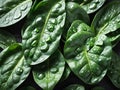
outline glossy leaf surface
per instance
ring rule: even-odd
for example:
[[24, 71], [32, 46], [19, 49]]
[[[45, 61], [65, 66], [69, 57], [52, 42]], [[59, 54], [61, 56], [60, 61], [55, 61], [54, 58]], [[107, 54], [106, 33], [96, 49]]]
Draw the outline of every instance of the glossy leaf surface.
[[23, 41], [22, 39], [24, 53], [27, 60], [29, 64], [34, 65], [38, 64], [46, 60], [50, 55], [54, 53], [57, 48], [58, 48], [62, 32], [65, 21], [66, 14], [65, 11], [65, 1], [63, 0], [59, 0], [61, 1], [55, 0], [57, 1], [52, 2], [48, 0], [44, 0], [46, 1], [42, 1], [35, 6], [36, 7], [32, 8], [31, 13], [30, 13], [28, 18], [28, 22], [25, 26], [24, 30], [23, 31]]
[[21, 45], [17, 44], [12, 44], [12, 45], [3, 50], [0, 54], [0, 90], [15, 90], [28, 76], [30, 72], [30, 67], [27, 65], [22, 52], [21, 53], [22, 48]]
[[57, 51], [48, 59], [46, 59], [48, 60], [42, 63], [37, 66], [34, 67], [33, 72], [33, 76], [36, 83], [42, 88], [44, 89], [42, 90], [53, 90], [53, 89], [60, 79], [61, 78], [64, 71], [65, 63], [64, 58], [60, 52], [58, 51]]
[[88, 14], [92, 13], [96, 11], [101, 7], [102, 7], [102, 6], [105, 2], [107, 0], [67, 0], [67, 2], [71, 2], [70, 1], [78, 3]]
[[67, 35], [67, 40], [65, 44], [64, 50], [64, 54], [67, 59], [67, 62], [72, 71], [83, 81], [88, 84], [94, 84], [100, 82], [106, 74], [108, 66], [111, 60], [111, 51], [112, 49], [111, 44], [107, 37], [104, 35], [97, 35], [95, 38], [93, 34], [94, 34], [93, 30], [85, 24], [80, 22], [81, 21], [76, 21], [78, 22], [74, 22], [72, 26], [70, 28]]
[[[66, 20], [63, 34], [63, 39], [65, 40], [66, 39], [67, 31], [73, 22], [73, 21], [77, 20], [81, 20], [86, 23], [89, 24], [90, 22], [89, 16], [88, 15], [84, 9], [79, 6], [79, 4], [73, 2], [69, 2], [67, 3], [66, 4]], [[81, 14], [81, 12], [82, 12], [82, 13]]]
[[5, 27], [16, 23], [26, 16], [30, 10], [30, 9], [32, 5], [32, 0], [0, 0], [0, 27]]
[[118, 0], [119, 1], [114, 1], [110, 3], [100, 10], [96, 15], [92, 23], [92, 27], [96, 30], [96, 33], [101, 34], [106, 34], [110, 39], [110, 40], [114, 46], [120, 39], [120, 1]]
[[120, 56], [115, 53], [113, 53], [112, 57], [112, 61], [109, 68], [108, 73], [108, 75], [113, 84], [118, 88], [120, 88]]
[[63, 90], [85, 90], [84, 86], [82, 86], [77, 84], [74, 84], [70, 85]]
[[14, 43], [16, 43], [15, 37], [10, 33], [4, 30], [0, 30], [0, 48], [4, 49]]

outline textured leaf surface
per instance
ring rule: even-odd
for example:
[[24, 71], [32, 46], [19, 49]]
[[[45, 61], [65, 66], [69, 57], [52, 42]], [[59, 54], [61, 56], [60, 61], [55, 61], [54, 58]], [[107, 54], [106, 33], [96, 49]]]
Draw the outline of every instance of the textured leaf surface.
[[32, 5], [32, 0], [0, 0], [0, 27], [4, 27], [14, 24], [19, 21], [27, 15]]
[[[52, 54], [53, 54], [58, 47], [62, 32], [65, 21], [66, 14], [65, 11], [65, 1], [63, 0], [59, 0], [61, 1], [55, 0], [57, 1], [52, 2], [48, 0], [44, 0], [46, 1], [42, 1], [35, 6], [32, 10], [31, 13], [28, 18], [28, 22], [25, 27], [23, 31], [23, 41], [22, 39], [24, 53], [26, 58], [29, 64], [30, 63], [32, 65], [38, 64], [46, 60]], [[47, 6], [49, 7], [46, 7]]]
[[102, 7], [102, 6], [105, 2], [107, 0], [67, 0], [68, 2], [73, 1], [71, 2], [75, 2], [79, 4], [80, 4], [80, 5], [88, 14], [92, 13], [96, 11], [101, 7]]
[[42, 90], [53, 90], [53, 89], [60, 79], [61, 78], [64, 71], [65, 63], [64, 58], [60, 52], [58, 51], [57, 51], [48, 59], [46, 59], [48, 60], [42, 63], [37, 66], [34, 67], [33, 72], [33, 76], [36, 83], [42, 88], [44, 89]]
[[[66, 20], [64, 29], [63, 34], [63, 39], [65, 40], [67, 35], [67, 31], [73, 22], [73, 21], [77, 20], [81, 20], [86, 23], [89, 24], [90, 22], [89, 16], [88, 15], [86, 11], [82, 8], [81, 8], [79, 4], [73, 2], [69, 2], [67, 3], [66, 4]], [[82, 13], [81, 14], [81, 12], [82, 12]]]
[[108, 73], [108, 75], [113, 84], [118, 88], [120, 88], [120, 56], [115, 53], [113, 53], [112, 57], [112, 61], [109, 68]]
[[[96, 37], [92, 37], [95, 35], [93, 35], [94, 33], [92, 29], [85, 24], [84, 24], [79, 21], [78, 20], [76, 25], [76, 20], [70, 28], [67, 35], [67, 40], [65, 44], [64, 51], [65, 57], [67, 58], [67, 62], [72, 71], [83, 81], [88, 84], [94, 84], [100, 82], [101, 80], [105, 75], [107, 71], [107, 69], [111, 59], [111, 46], [110, 42], [105, 35], [97, 35]], [[77, 28], [72, 28], [75, 27]], [[75, 31], [77, 32], [72, 32]]]
[[6, 30], [0, 30], [0, 48], [4, 49], [14, 43], [16, 43], [15, 37], [10, 33], [5, 31]]
[[30, 67], [27, 65], [22, 52], [21, 53], [22, 48], [21, 45], [17, 44], [14, 44], [10, 46], [3, 50], [0, 54], [0, 90], [15, 90], [28, 76], [30, 72]]
[[118, 0], [119, 1], [114, 1], [110, 3], [100, 10], [96, 15], [92, 23], [92, 27], [96, 30], [96, 33], [101, 34], [105, 34], [109, 37], [111, 42], [112, 42], [113, 45], [117, 43], [120, 39], [120, 1]]

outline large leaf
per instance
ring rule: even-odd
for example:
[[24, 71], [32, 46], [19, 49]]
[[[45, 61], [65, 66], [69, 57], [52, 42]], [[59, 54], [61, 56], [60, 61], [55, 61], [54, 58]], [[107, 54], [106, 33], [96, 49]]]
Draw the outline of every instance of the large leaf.
[[108, 75], [113, 84], [118, 88], [120, 88], [120, 56], [115, 53], [113, 53], [112, 57], [112, 61], [109, 68], [108, 73]]
[[57, 48], [58, 48], [62, 32], [65, 21], [66, 14], [65, 11], [65, 1], [63, 0], [59, 0], [61, 1], [56, 0], [52, 2], [51, 0], [44, 0], [46, 1], [42, 1], [39, 3], [34, 7], [29, 15], [28, 19], [27, 23], [28, 22], [25, 26], [24, 30], [23, 31], [23, 40], [22, 40], [25, 57], [31, 65], [39, 64], [40, 63], [46, 60], [50, 55], [54, 53]]
[[15, 37], [10, 33], [5, 31], [6, 30], [0, 30], [0, 48], [4, 49], [14, 43], [16, 43]]
[[73, 85], [70, 85], [63, 90], [85, 90], [84, 86], [76, 84], [71, 84]]
[[120, 39], [120, 28], [119, 30], [120, 26], [120, 1], [118, 0], [119, 1], [114, 1], [110, 3], [100, 10], [96, 15], [92, 23], [92, 27], [95, 29], [97, 34], [105, 34], [109, 37], [111, 42], [112, 42], [113, 45], [117, 43]]
[[106, 0], [67, 0], [67, 2], [71, 2], [69, 1], [75, 2], [79, 4], [80, 4], [80, 5], [88, 14], [92, 13], [96, 11], [104, 4]]
[[4, 27], [14, 24], [19, 21], [27, 15], [32, 5], [32, 0], [0, 0], [0, 27]]
[[22, 52], [22, 48], [21, 45], [17, 44], [12, 44], [12, 45], [3, 50], [0, 54], [0, 90], [15, 90], [28, 76], [30, 72], [30, 68], [27, 64], [25, 60]]
[[[88, 15], [84, 9], [79, 6], [79, 4], [73, 2], [70, 2], [66, 3], [66, 16], [67, 14], [66, 19], [64, 30], [63, 33], [63, 39], [65, 40], [66, 39], [67, 31], [73, 22], [73, 21], [77, 20], [81, 20], [88, 24], [90, 23], [90, 20]], [[82, 12], [82, 13], [81, 14], [81, 12]]]
[[[86, 25], [82, 23], [77, 21], [77, 25], [75, 21], [72, 26], [70, 28], [67, 35], [67, 40], [65, 44], [64, 51], [65, 57], [67, 58], [67, 62], [72, 71], [83, 81], [88, 84], [94, 84], [100, 82], [106, 74], [108, 66], [110, 62], [111, 58], [111, 48], [112, 50], [111, 44], [107, 37], [104, 35], [97, 35], [96, 37], [92, 37], [95, 35], [93, 35], [94, 33], [92, 29]], [[80, 23], [82, 24], [79, 24]], [[74, 27], [76, 28], [73, 28]]]
[[60, 79], [61, 78], [64, 71], [65, 63], [64, 57], [62, 55], [59, 51], [57, 51], [48, 59], [46, 59], [48, 60], [38, 65], [33, 68], [33, 76], [36, 83], [42, 88], [44, 89], [42, 90], [53, 90], [53, 89]]

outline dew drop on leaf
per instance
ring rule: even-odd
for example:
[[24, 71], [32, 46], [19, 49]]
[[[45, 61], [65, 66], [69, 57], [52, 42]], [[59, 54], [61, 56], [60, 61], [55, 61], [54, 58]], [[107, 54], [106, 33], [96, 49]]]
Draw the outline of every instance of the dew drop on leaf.
[[16, 9], [14, 16], [14, 18], [15, 20], [20, 18], [22, 15], [21, 11], [18, 9]]
[[41, 79], [42, 79], [46, 76], [42, 73], [40, 74], [39, 74], [38, 78]]
[[89, 8], [91, 9], [95, 9], [97, 7], [96, 3], [93, 3], [92, 6], [91, 4]]
[[23, 11], [25, 11], [27, 9], [28, 5], [27, 4], [23, 4], [25, 5], [22, 5], [20, 9]]
[[18, 75], [21, 75], [23, 71], [24, 70], [20, 67], [18, 67], [16, 71], [17, 76]]
[[53, 73], [54, 73], [58, 72], [58, 68], [56, 67], [57, 68], [52, 68], [49, 70]]

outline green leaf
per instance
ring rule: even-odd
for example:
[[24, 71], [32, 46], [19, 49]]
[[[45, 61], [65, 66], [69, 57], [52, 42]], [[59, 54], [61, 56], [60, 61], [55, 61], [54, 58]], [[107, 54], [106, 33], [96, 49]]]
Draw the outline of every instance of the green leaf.
[[120, 39], [120, 29], [119, 31], [120, 27], [120, 1], [114, 1], [108, 4], [97, 13], [93, 21], [91, 26], [95, 29], [97, 34], [103, 34], [107, 35], [110, 39], [111, 42], [114, 46]]
[[88, 26], [80, 21], [74, 21], [72, 25], [68, 31], [67, 36], [67, 41], [65, 42], [64, 51], [64, 56], [65, 56], [67, 60], [66, 60], [69, 66], [74, 73], [84, 82], [88, 84], [95, 84], [101, 81], [106, 74], [108, 66], [111, 60], [111, 55], [112, 49], [111, 44], [108, 38], [104, 35], [97, 35], [95, 38], [93, 30]]
[[42, 1], [39, 3], [34, 7], [29, 15], [27, 23], [24, 28], [23, 35], [22, 34], [23, 41], [22, 39], [24, 53], [27, 60], [29, 64], [34, 65], [38, 64], [46, 60], [49, 56], [55, 52], [59, 45], [60, 40], [63, 28], [65, 21], [66, 14], [65, 9], [65, 1], [63, 0], [59, 0], [61, 1], [56, 0], [52, 2], [51, 0], [44, 0], [46, 1]]
[[70, 85], [63, 90], [85, 90], [84, 86], [76, 84], [71, 84], [73, 85]]
[[[79, 4], [72, 2], [68, 2], [66, 5], [66, 20], [64, 29], [63, 34], [63, 40], [65, 40], [66, 39], [67, 31], [73, 22], [73, 21], [77, 20], [81, 20], [86, 23], [89, 24], [90, 22], [89, 16], [88, 15], [84, 9], [79, 6]], [[81, 14], [81, 12], [82, 12], [82, 13]]]
[[112, 61], [109, 68], [108, 72], [108, 76], [114, 85], [118, 88], [120, 88], [120, 67], [119, 69], [120, 63], [120, 56], [115, 53], [113, 53], [112, 56]]
[[102, 6], [105, 2], [107, 0], [67, 0], [67, 2], [71, 2], [69, 1], [75, 2], [79, 4], [80, 4], [81, 7], [89, 14], [90, 14], [96, 11], [101, 7], [102, 7]]
[[53, 90], [53, 89], [60, 79], [61, 78], [64, 71], [65, 63], [64, 58], [60, 52], [58, 51], [57, 51], [48, 59], [46, 59], [48, 60], [38, 65], [33, 68], [33, 76], [36, 83], [42, 88], [44, 89], [42, 90]]
[[12, 44], [12, 45], [3, 50], [0, 54], [0, 90], [15, 90], [28, 76], [30, 72], [30, 68], [27, 64], [24, 58], [22, 51], [22, 46], [18, 44]]
[[81, 4], [80, 2], [80, 6], [86, 11], [87, 11], [88, 14], [92, 13], [96, 11], [101, 7], [102, 7], [106, 0], [84, 0]]
[[0, 30], [0, 48], [4, 49], [14, 43], [16, 43], [15, 37], [10, 33], [4, 30]]
[[32, 0], [0, 0], [0, 27], [5, 27], [16, 23], [26, 16], [28, 13], [32, 5]]

